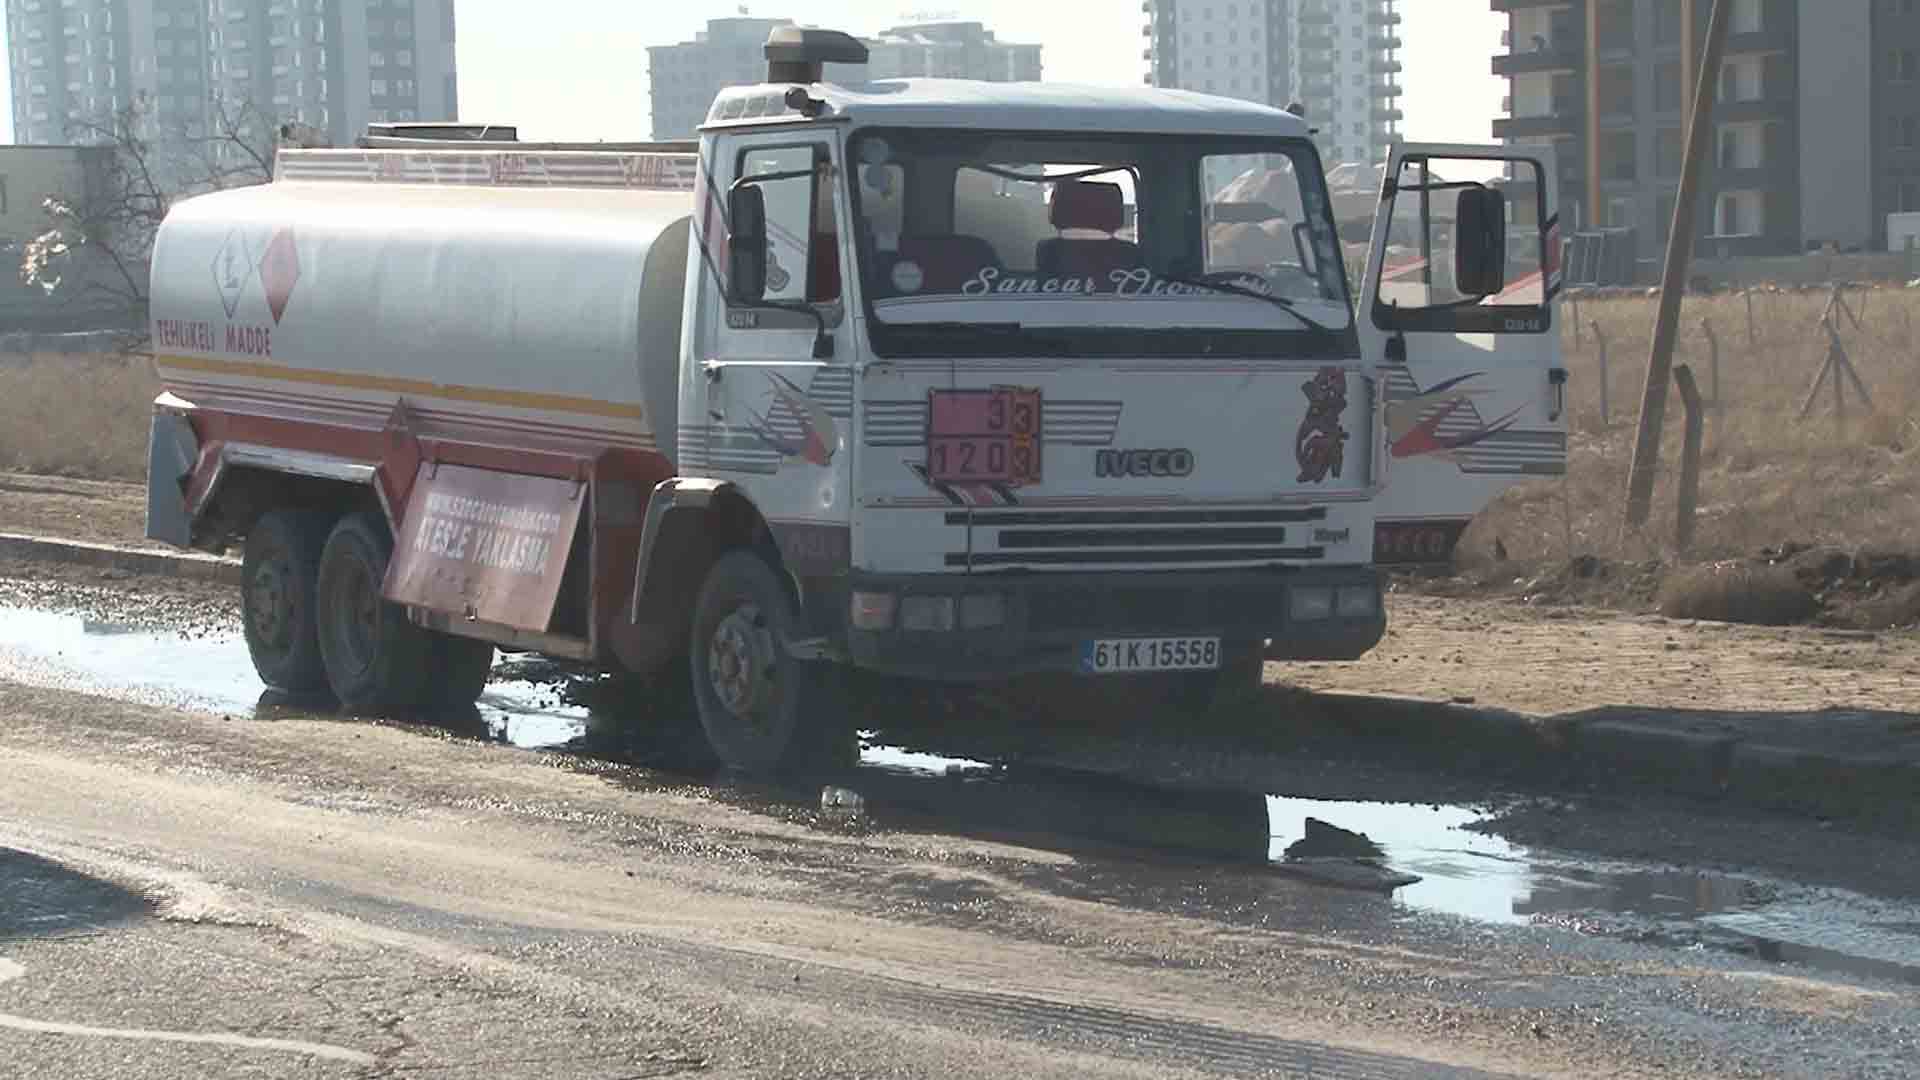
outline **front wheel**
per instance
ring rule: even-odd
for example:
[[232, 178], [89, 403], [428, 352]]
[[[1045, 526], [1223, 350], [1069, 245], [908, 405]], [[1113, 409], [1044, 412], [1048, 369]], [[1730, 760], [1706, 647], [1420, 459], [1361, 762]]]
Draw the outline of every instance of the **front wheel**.
[[783, 644], [801, 635], [798, 607], [784, 581], [764, 559], [752, 551], [738, 550], [723, 555], [711, 568], [698, 598], [690, 638], [689, 667], [697, 711], [709, 744], [722, 764], [741, 773], [765, 777], [839, 763], [852, 743], [843, 712], [836, 714], [827, 698], [835, 675], [821, 664], [802, 662], [789, 654]]

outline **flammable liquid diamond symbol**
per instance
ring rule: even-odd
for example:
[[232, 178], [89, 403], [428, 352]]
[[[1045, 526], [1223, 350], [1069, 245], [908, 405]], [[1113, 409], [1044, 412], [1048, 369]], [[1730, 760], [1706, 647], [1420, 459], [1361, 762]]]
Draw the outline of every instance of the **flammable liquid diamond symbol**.
[[289, 302], [291, 294], [300, 277], [300, 266], [294, 234], [291, 228], [282, 228], [274, 234], [261, 260], [260, 275], [273, 319], [278, 325]]

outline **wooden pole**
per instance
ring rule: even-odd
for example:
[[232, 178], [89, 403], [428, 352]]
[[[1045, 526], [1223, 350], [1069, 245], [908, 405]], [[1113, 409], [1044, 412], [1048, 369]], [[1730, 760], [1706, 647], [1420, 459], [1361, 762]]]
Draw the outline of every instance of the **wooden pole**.
[[1610, 391], [1609, 354], [1607, 338], [1596, 320], [1591, 323], [1591, 331], [1597, 344], [1599, 375], [1599, 404], [1601, 428], [1610, 427]]
[[1750, 287], [1744, 294], [1749, 344], [1750, 351], [1758, 349], [1756, 328], [1753, 305], [1753, 293]]
[[1659, 310], [1644, 389], [1627, 499], [1626, 522], [1631, 529], [1643, 526], [1649, 515], [1658, 463], [1677, 328], [1695, 232], [1694, 219], [1703, 173], [1713, 139], [1713, 114], [1730, 19], [1730, 0], [1714, 0], [1689, 124], [1686, 153], [1667, 250]]
[[1673, 375], [1682, 399], [1685, 426], [1680, 470], [1676, 527], [1676, 546], [1680, 555], [1685, 557], [1694, 541], [1699, 485], [1699, 476], [1704, 427], [1704, 413], [1701, 396], [1689, 367], [1683, 363], [1674, 368]]
[[1711, 405], [1716, 412], [1720, 410], [1722, 401], [1720, 375], [1720, 347], [1710, 320], [1703, 319], [1701, 325], [1702, 331], [1709, 345]]

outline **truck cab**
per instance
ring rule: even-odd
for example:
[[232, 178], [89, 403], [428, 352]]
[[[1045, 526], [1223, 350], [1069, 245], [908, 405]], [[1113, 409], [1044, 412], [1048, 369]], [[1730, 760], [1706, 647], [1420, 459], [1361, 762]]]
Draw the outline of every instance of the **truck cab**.
[[[862, 667], [936, 678], [997, 678], [1037, 669], [1123, 675], [1256, 668], [1264, 658], [1354, 659], [1376, 644], [1385, 626], [1371, 555], [1374, 502], [1386, 481], [1379, 377], [1363, 358], [1321, 166], [1304, 122], [1277, 109], [1180, 92], [916, 80], [850, 87], [816, 82], [723, 90], [702, 133], [696, 247], [703, 255], [683, 345], [678, 471], [731, 483], [762, 511], [825, 636]], [[1234, 176], [1257, 170], [1271, 177], [1255, 201], [1218, 198]], [[795, 31], [793, 48], [821, 55], [832, 39]]]

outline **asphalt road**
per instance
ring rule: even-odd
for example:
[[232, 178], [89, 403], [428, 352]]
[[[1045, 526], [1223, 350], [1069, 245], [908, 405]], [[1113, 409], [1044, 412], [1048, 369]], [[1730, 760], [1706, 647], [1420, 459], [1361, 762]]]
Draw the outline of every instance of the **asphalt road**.
[[[1245, 829], [1236, 805], [1133, 790], [856, 773], [873, 812], [854, 819], [817, 810], [818, 786], [786, 793], [711, 786], [648, 771], [415, 728], [290, 714], [167, 706], [124, 692], [126, 671], [54, 687], [9, 647], [0, 647], [0, 1076], [102, 1077], [1142, 1076], [1912, 1076], [1920, 1051], [1920, 988], [1899, 951], [1920, 929], [1900, 891], [1847, 903], [1877, 905], [1854, 952], [1893, 951], [1880, 965], [1822, 964], [1815, 950], [1726, 948], [1723, 938], [1684, 930], [1691, 886], [1739, 918], [1766, 916], [1781, 884], [1651, 878], [1649, 911], [1677, 903], [1669, 918], [1569, 914], [1474, 918], [1277, 874], [1268, 866], [1154, 852], [1126, 842], [1126, 819], [1181, 818], [1189, 829]], [[1687, 809], [1574, 805], [1584, 824], [1566, 842], [1628, 826], [1649, 836], [1685, 827]], [[1713, 822], [1730, 844], [1819, 846], [1819, 832], [1760, 819]], [[1913, 864], [1914, 845], [1898, 838], [1831, 836], [1837, 859]], [[1825, 895], [1821, 859], [1807, 855], [1794, 887]], [[1347, 764], [1319, 763], [1318, 794], [1339, 790]]]

